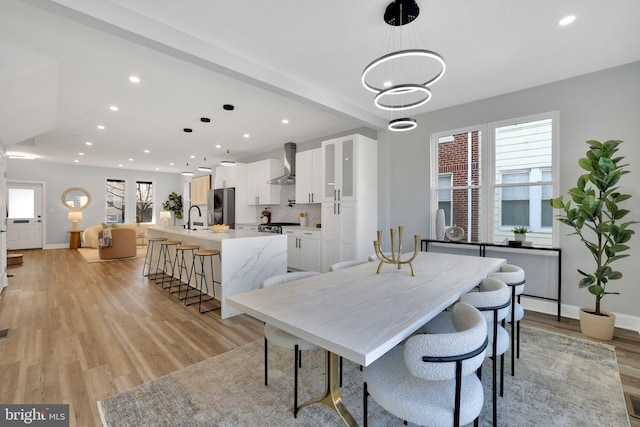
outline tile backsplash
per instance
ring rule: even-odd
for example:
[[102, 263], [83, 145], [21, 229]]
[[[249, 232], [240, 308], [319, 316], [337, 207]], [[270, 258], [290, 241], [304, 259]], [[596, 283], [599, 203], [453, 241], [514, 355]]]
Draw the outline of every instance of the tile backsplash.
[[295, 185], [283, 185], [281, 189], [281, 193], [280, 197], [281, 203], [278, 205], [256, 206], [256, 223], [261, 223], [261, 213], [265, 208], [271, 211], [271, 222], [283, 222], [300, 223], [300, 214], [303, 212], [307, 213], [307, 227], [314, 227], [321, 222], [321, 204], [296, 204], [289, 202], [295, 199]]

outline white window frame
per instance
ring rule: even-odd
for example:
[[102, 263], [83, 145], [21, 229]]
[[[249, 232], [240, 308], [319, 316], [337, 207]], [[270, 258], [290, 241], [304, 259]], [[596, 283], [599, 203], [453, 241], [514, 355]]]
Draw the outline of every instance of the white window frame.
[[[480, 157], [481, 167], [480, 185], [476, 185], [461, 187], [455, 187], [451, 189], [480, 189], [481, 220], [478, 224], [478, 241], [492, 241], [496, 231], [494, 225], [495, 199], [494, 195], [496, 190], [495, 149], [495, 132], [497, 128], [524, 122], [531, 122], [546, 119], [552, 119], [552, 162], [551, 167], [552, 181], [542, 181], [528, 184], [537, 186], [553, 185], [553, 197], [557, 197], [560, 188], [559, 173], [559, 154], [560, 140], [559, 136], [560, 122], [560, 115], [558, 110], [514, 118], [439, 132], [431, 134], [430, 143], [430, 177], [431, 183], [430, 206], [437, 206], [437, 188], [439, 172], [438, 163], [438, 147], [439, 139], [446, 136], [477, 131], [481, 133]], [[535, 231], [551, 233], [552, 246], [558, 246], [559, 227], [555, 226], [550, 229], [546, 226]], [[431, 221], [431, 236], [435, 235], [435, 221]], [[539, 170], [548, 170], [548, 167], [544, 167]], [[436, 209], [432, 209], [434, 217]]]

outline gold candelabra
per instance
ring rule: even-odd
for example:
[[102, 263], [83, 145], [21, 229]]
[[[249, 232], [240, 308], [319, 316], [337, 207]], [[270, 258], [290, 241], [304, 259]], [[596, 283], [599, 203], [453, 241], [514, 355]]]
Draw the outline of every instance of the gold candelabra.
[[396, 228], [390, 228], [391, 240], [391, 258], [382, 251], [382, 232], [377, 230], [377, 241], [373, 241], [376, 255], [380, 259], [380, 263], [377, 269], [377, 274], [379, 274], [383, 264], [387, 263], [392, 264], [396, 264], [398, 269], [401, 269], [402, 264], [409, 264], [411, 271], [411, 275], [415, 277], [415, 273], [412, 262], [417, 256], [418, 252], [420, 237], [419, 235], [415, 235], [414, 255], [407, 260], [401, 261], [402, 251], [403, 226], [397, 227], [398, 235], [398, 248], [396, 252]]

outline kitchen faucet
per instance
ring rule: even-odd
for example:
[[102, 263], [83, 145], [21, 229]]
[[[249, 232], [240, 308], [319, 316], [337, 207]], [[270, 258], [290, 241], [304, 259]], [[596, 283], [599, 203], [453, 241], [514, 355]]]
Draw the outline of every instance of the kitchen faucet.
[[201, 211], [198, 205], [191, 205], [191, 206], [188, 211], [188, 216], [187, 229], [191, 230], [191, 212], [194, 207], [197, 209], [199, 217], [200, 215], [201, 217]]

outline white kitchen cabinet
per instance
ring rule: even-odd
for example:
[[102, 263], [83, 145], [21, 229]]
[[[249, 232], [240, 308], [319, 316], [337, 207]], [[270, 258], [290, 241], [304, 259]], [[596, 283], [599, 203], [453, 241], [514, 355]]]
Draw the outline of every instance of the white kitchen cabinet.
[[217, 189], [226, 188], [237, 187], [238, 180], [237, 175], [239, 169], [237, 165], [232, 167], [223, 166], [219, 166], [215, 168], [214, 188]]
[[271, 205], [280, 203], [280, 194], [281, 186], [266, 183], [271, 179], [281, 176], [283, 172], [283, 165], [282, 160], [270, 159], [263, 160], [247, 164], [247, 204], [252, 205]]
[[293, 270], [312, 271], [316, 271], [320, 272], [322, 268], [321, 263], [321, 234], [320, 230], [316, 230], [296, 228], [283, 227], [283, 234], [287, 235], [288, 241], [287, 245], [288, 253], [288, 267]]
[[374, 252], [373, 242], [377, 237], [377, 141], [360, 135], [353, 135], [322, 142], [322, 166], [323, 170], [322, 189], [322, 211], [323, 271], [327, 271], [334, 262], [365, 259]]
[[320, 203], [322, 190], [322, 148], [296, 153], [296, 183], [295, 196], [296, 204], [301, 204]]

